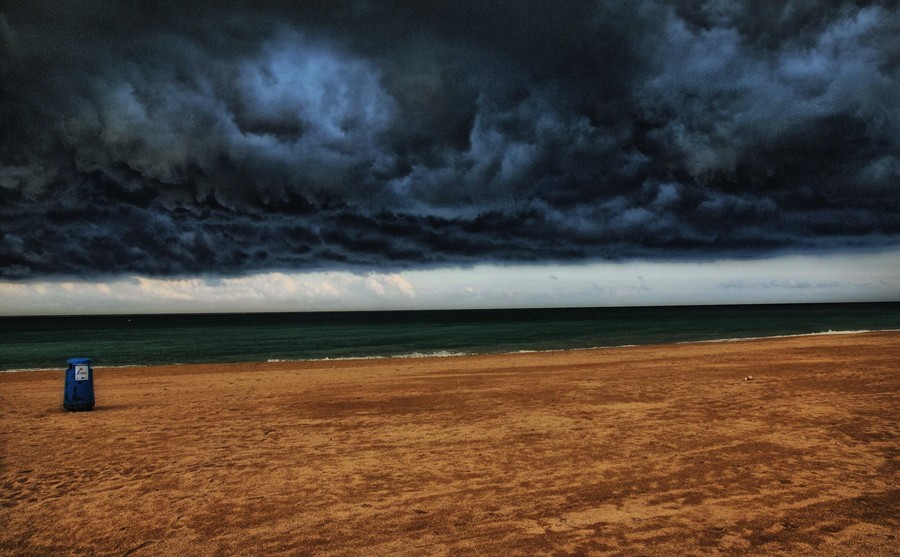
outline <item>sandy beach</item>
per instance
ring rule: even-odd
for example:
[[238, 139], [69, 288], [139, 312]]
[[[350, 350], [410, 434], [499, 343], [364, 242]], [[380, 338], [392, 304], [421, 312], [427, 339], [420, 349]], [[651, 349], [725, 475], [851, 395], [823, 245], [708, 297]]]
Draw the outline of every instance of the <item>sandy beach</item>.
[[0, 373], [0, 554], [22, 555], [899, 555], [900, 539], [900, 333], [891, 332], [560, 352], [442, 358], [205, 365], [95, 369], [96, 409], [72, 414], [61, 409], [63, 371]]

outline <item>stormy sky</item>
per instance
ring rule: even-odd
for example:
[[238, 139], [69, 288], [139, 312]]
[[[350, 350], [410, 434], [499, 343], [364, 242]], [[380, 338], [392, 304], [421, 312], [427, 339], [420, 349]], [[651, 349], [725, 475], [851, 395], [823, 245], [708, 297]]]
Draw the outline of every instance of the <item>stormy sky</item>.
[[14, 282], [100, 276], [234, 276], [277, 271], [387, 272], [482, 265], [649, 261], [699, 261], [894, 249], [900, 244], [900, 9], [897, 2], [738, 1], [355, 1], [255, 2], [241, 9], [219, 3], [49, 1], [0, 3], [0, 279]]

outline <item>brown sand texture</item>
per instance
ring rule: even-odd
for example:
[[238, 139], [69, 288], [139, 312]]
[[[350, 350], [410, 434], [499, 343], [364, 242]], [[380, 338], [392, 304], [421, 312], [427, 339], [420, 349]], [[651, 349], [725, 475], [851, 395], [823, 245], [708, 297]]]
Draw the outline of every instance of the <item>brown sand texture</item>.
[[7, 555], [495, 555], [900, 555], [900, 443], [900, 333], [866, 333], [744, 341], [491, 356], [95, 369], [96, 409], [76, 414], [62, 410], [63, 371], [0, 374], [0, 553]]

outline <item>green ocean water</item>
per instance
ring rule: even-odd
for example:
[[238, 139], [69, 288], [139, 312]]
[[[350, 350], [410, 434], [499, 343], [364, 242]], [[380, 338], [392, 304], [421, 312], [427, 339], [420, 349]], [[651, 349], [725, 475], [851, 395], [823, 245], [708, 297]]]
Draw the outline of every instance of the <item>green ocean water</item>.
[[0, 317], [0, 370], [63, 368], [70, 357], [92, 357], [95, 366], [145, 365], [175, 363], [197, 363], [468, 354], [569, 349], [849, 331], [900, 329], [900, 303], [864, 303], [856, 304], [828, 304], [495, 310], [169, 315], [33, 317]]

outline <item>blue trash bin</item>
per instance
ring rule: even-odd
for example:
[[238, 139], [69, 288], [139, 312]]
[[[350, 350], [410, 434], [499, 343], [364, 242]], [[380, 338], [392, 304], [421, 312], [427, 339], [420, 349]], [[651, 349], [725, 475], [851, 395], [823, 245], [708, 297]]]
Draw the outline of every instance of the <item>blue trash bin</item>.
[[94, 394], [92, 360], [88, 358], [72, 358], [67, 360], [68, 366], [66, 372], [63, 405], [65, 409], [71, 411], [90, 410], [94, 407], [95, 401]]

